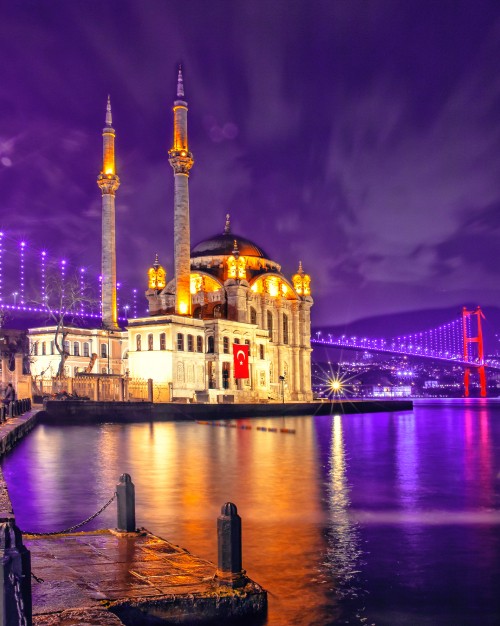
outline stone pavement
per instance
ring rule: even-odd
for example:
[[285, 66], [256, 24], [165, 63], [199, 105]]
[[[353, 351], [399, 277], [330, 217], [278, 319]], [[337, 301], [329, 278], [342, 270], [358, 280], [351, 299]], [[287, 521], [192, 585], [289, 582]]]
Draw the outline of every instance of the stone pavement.
[[33, 624], [37, 626], [70, 626], [74, 625], [111, 626], [119, 624], [164, 623], [174, 624], [192, 620], [201, 623], [214, 618], [221, 624], [225, 618], [259, 614], [265, 611], [267, 601], [266, 592], [254, 582], [246, 578], [244, 586], [235, 589], [217, 583], [215, 565], [192, 555], [187, 551], [142, 529], [137, 533], [121, 533], [109, 530], [49, 536], [24, 535], [24, 543], [31, 553], [32, 572], [37, 579], [32, 579], [33, 613]]

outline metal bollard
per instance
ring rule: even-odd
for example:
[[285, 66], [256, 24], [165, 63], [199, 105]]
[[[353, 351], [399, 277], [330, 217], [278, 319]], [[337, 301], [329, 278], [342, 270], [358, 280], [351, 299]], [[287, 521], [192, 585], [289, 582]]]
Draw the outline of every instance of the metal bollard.
[[1, 518], [0, 524], [0, 624], [8, 626], [12, 624], [22, 624], [26, 626], [32, 626], [31, 562], [30, 553], [22, 543], [22, 535], [13, 518]]
[[245, 571], [242, 568], [242, 542], [241, 519], [237, 512], [237, 508], [235, 504], [228, 502], [221, 507], [221, 514], [217, 519], [218, 555], [218, 561], [217, 578], [219, 583], [235, 587], [245, 586], [246, 581]]
[[123, 473], [120, 478], [116, 488], [117, 498], [117, 530], [125, 532], [136, 532], [135, 507], [135, 488], [133, 483], [129, 474]]

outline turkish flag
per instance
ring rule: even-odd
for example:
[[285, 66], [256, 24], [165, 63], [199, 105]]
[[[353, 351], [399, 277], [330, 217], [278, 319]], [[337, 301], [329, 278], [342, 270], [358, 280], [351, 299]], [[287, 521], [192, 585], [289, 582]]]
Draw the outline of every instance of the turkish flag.
[[234, 370], [234, 378], [236, 379], [249, 378], [248, 351], [250, 347], [246, 344], [233, 344]]

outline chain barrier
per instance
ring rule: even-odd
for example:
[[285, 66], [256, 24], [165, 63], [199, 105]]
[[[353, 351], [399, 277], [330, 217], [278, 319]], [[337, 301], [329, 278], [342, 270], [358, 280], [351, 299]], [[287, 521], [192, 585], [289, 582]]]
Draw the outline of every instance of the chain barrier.
[[64, 534], [72, 532], [85, 525], [94, 519], [104, 511], [117, 497], [116, 491], [111, 498], [95, 513], [81, 522], [77, 524], [63, 530], [54, 531], [50, 532], [46, 532], [22, 531], [23, 534], [31, 535], [44, 536], [50, 536], [60, 534]]
[[19, 577], [14, 575], [11, 569], [8, 575], [9, 582], [10, 582], [14, 590], [14, 594], [19, 621], [18, 622], [19, 626], [27, 626], [27, 619], [25, 614], [24, 603], [22, 595], [20, 581]]

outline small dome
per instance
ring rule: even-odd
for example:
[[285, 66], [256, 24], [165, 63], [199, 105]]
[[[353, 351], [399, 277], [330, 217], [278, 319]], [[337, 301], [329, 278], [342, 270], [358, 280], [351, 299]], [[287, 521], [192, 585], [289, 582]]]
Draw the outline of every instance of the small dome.
[[192, 258], [208, 256], [231, 256], [235, 247], [235, 240], [237, 243], [237, 250], [241, 256], [259, 257], [269, 259], [268, 255], [261, 248], [251, 241], [245, 238], [229, 232], [225, 232], [199, 243], [192, 249], [191, 256]]

